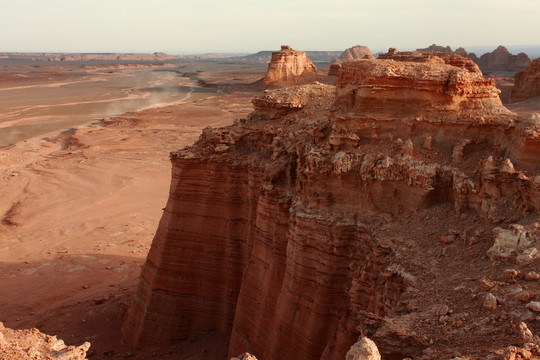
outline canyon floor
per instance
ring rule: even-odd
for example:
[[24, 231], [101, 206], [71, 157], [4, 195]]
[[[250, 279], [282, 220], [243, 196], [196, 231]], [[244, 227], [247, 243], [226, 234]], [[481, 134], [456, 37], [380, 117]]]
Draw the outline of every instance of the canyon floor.
[[[205, 126], [223, 126], [251, 111], [251, 93], [240, 92], [230, 95], [219, 93], [211, 94], [211, 88], [202, 99], [195, 96], [187, 101], [95, 121], [44, 137], [32, 137], [0, 149], [0, 171], [2, 184], [0, 191], [0, 284], [2, 291], [0, 306], [0, 320], [8, 327], [19, 329], [34, 327], [65, 340], [66, 344], [79, 345], [86, 341], [93, 343], [89, 353], [93, 359], [127, 356], [137, 359], [168, 358], [152, 351], [134, 354], [121, 343], [120, 326], [125, 305], [134, 293], [141, 265], [144, 261], [168, 195], [170, 176], [169, 152], [194, 143]], [[226, 340], [211, 335], [204, 339], [194, 339], [186, 344], [180, 344], [173, 358], [195, 359], [200, 355], [218, 358], [225, 353]], [[226, 74], [204, 75], [234, 83], [231, 72]], [[243, 76], [243, 80], [251, 81], [252, 73]]]
[[[213, 65], [197, 77], [218, 92], [205, 97], [89, 122], [45, 137], [32, 137], [0, 149], [0, 286], [2, 293], [0, 304], [0, 320], [8, 327], [16, 329], [37, 327], [44, 333], [56, 335], [68, 344], [80, 345], [88, 340], [92, 345], [89, 352], [90, 359], [128, 358], [133, 359], [226, 359], [228, 340], [215, 332], [195, 338], [166, 349], [138, 351], [131, 350], [121, 342], [120, 330], [123, 314], [136, 289], [140, 268], [145, 259], [168, 196], [171, 175], [169, 153], [189, 145], [195, 141], [204, 127], [228, 125], [252, 111], [251, 100], [255, 93], [247, 84], [263, 76], [263, 67], [230, 69]], [[476, 288], [489, 281], [500, 281], [505, 266], [492, 267], [484, 254], [493, 243], [487, 238], [470, 247], [460, 243], [432, 245], [428, 239], [417, 239], [415, 254], [430, 254], [431, 262], [426, 264], [422, 257], [410, 259], [409, 264], [425, 265], [419, 272], [426, 276], [434, 269], [432, 276], [441, 281], [428, 296], [429, 304], [438, 304], [444, 297], [456, 295], [447, 291], [448, 287], [474, 282]], [[454, 222], [460, 221], [448, 207], [435, 208], [434, 218], [449, 221], [444, 226], [439, 223], [430, 224], [433, 234], [440, 235]], [[510, 105], [511, 110], [521, 113], [540, 112], [540, 99]], [[471, 308], [471, 316], [482, 316], [474, 312], [480, 306], [471, 307], [470, 292], [464, 290], [461, 298], [451, 299], [457, 307]], [[419, 326], [433, 327], [433, 338], [444, 337], [444, 328], [432, 322], [419, 322]], [[484, 224], [471, 216], [464, 220], [472, 227]], [[539, 283], [529, 283], [530, 292], [540, 292]], [[388, 228], [389, 232], [399, 232], [400, 223]], [[485, 344], [476, 347], [490, 347], [488, 333]], [[471, 272], [470, 265], [479, 265], [477, 272]], [[463, 346], [471, 346], [464, 333]], [[420, 222], [407, 227], [423, 227], [425, 223]], [[422, 234], [409, 234], [416, 238]]]

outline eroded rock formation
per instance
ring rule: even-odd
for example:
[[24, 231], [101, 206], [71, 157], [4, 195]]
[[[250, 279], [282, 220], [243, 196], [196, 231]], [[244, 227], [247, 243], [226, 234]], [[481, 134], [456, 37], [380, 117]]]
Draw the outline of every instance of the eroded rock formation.
[[[493, 82], [477, 72], [443, 63], [384, 60], [361, 60], [344, 63], [336, 86], [317, 84], [270, 91], [254, 100], [255, 112], [225, 129], [205, 129], [196, 145], [171, 154], [173, 170], [169, 199], [141, 275], [139, 286], [123, 327], [125, 338], [133, 346], [164, 345], [214, 329], [230, 336], [229, 356], [248, 352], [260, 359], [343, 359], [361, 334], [374, 339], [384, 359], [429, 359], [454, 357], [454, 352], [482, 354], [481, 343], [499, 349], [523, 341], [513, 323], [530, 311], [502, 284], [496, 288], [481, 276], [494, 276], [485, 252], [493, 243], [493, 228], [515, 223], [531, 229], [540, 209], [540, 121], [522, 119], [502, 106]], [[489, 315], [482, 313], [486, 290], [497, 300]], [[503, 302], [515, 309], [502, 320], [496, 311]], [[538, 323], [527, 320], [530, 331], [540, 331]], [[478, 274], [470, 273], [477, 261], [481, 263]], [[538, 263], [533, 256], [527, 266]]]
[[337, 76], [339, 70], [343, 62], [361, 59], [373, 59], [375, 58], [367, 46], [356, 45], [356, 46], [347, 49], [341, 54], [340, 59], [334, 58], [331, 65], [329, 69], [328, 76]]
[[273, 52], [266, 76], [263, 81], [263, 86], [272, 88], [309, 83], [315, 81], [318, 77], [317, 69], [313, 63], [306, 57], [306, 53], [302, 51], [293, 50], [289, 45], [283, 45], [280, 51]]
[[539, 96], [540, 96], [540, 58], [533, 60], [527, 69], [521, 72], [515, 74], [515, 83], [510, 95], [510, 102], [516, 102], [521, 101]]
[[379, 59], [393, 60], [405, 62], [417, 62], [437, 64], [445, 64], [466, 69], [471, 72], [481, 73], [479, 68], [472, 60], [450, 52], [421, 52], [417, 51], [411, 52], [407, 52], [389, 51], [388, 53], [379, 55]]
[[56, 338], [56, 336], [51, 336], [41, 333], [38, 329], [22, 330], [14, 330], [7, 328], [0, 322], [0, 358], [3, 360], [85, 360], [87, 352], [91, 344], [87, 342], [79, 347], [71, 346], [66, 346], [63, 341]]
[[356, 46], [349, 48], [344, 51], [340, 57], [340, 61], [343, 62], [347, 61], [354, 60], [369, 58], [374, 58], [373, 55], [370, 50], [367, 46], [356, 45]]
[[516, 55], [512, 55], [504, 46], [498, 46], [494, 51], [481, 55], [477, 62], [480, 68], [484, 73], [498, 71], [518, 72], [526, 69], [530, 65], [531, 61], [525, 53], [520, 53]]

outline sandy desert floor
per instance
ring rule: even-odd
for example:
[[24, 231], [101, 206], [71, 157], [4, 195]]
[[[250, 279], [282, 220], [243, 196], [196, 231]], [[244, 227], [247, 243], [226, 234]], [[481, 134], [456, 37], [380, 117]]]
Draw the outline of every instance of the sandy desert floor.
[[[128, 356], [136, 359], [167, 358], [167, 354], [150, 351], [134, 354], [121, 343], [120, 329], [122, 314], [136, 288], [138, 276], [167, 199], [170, 181], [169, 152], [193, 143], [204, 127], [225, 125], [250, 112], [252, 93], [223, 94], [211, 89], [213, 96], [207, 90], [203, 99], [195, 97], [171, 106], [163, 106], [81, 125], [44, 138], [33, 137], [0, 149], [0, 285], [2, 292], [0, 303], [0, 321], [13, 328], [38, 328], [45, 333], [57, 335], [69, 344], [93, 343], [90, 352], [93, 359]], [[207, 357], [213, 351], [212, 359], [224, 354], [226, 341], [213, 333], [205, 337], [177, 345], [171, 355], [177, 360], [179, 351], [186, 358]]]

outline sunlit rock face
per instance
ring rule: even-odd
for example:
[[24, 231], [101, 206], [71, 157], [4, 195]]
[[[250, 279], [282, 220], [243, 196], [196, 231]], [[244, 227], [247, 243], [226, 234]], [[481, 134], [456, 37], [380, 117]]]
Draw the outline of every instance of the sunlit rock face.
[[[125, 340], [137, 347], [170, 344], [214, 329], [230, 337], [229, 356], [248, 352], [260, 359], [343, 359], [361, 335], [372, 337], [383, 356], [400, 359], [419, 355], [428, 344], [414, 321], [395, 320], [401, 313], [395, 311], [404, 294], [422, 294], [434, 284], [431, 268], [410, 265], [413, 258], [423, 259], [425, 252], [418, 244], [439, 233], [440, 221], [430, 222], [432, 217], [451, 218], [470, 212], [494, 222], [511, 221], [525, 214], [537, 214], [540, 203], [540, 184], [537, 159], [540, 155], [538, 123], [524, 121], [502, 106], [492, 81], [465, 67], [442, 63], [366, 59], [344, 63], [338, 74], [337, 86], [314, 84], [269, 91], [253, 100], [255, 112], [229, 126], [217, 129], [206, 128], [195, 145], [171, 154], [173, 171], [169, 199], [140, 278], [139, 287], [123, 326]], [[398, 233], [387, 229], [399, 225]], [[400, 234], [416, 234], [403, 239]]]

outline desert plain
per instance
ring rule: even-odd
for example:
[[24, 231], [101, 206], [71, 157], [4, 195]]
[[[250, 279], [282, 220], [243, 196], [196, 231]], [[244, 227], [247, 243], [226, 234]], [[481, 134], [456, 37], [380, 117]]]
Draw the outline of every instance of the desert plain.
[[5, 325], [12, 328], [36, 328], [75, 344], [92, 342], [90, 353], [99, 358], [131, 353], [121, 342], [120, 323], [126, 302], [133, 295], [139, 274], [168, 196], [170, 173], [169, 153], [193, 143], [205, 126], [224, 126], [251, 111], [251, 93], [226, 94], [218, 89], [201, 87], [197, 81], [181, 74], [188, 72], [230, 83], [247, 83], [264, 75], [260, 66], [221, 65], [212, 63], [156, 64], [58, 64], [35, 61], [26, 63], [12, 61], [0, 68], [0, 168], [2, 181], [0, 200], [0, 252], [2, 297], [0, 315]]

